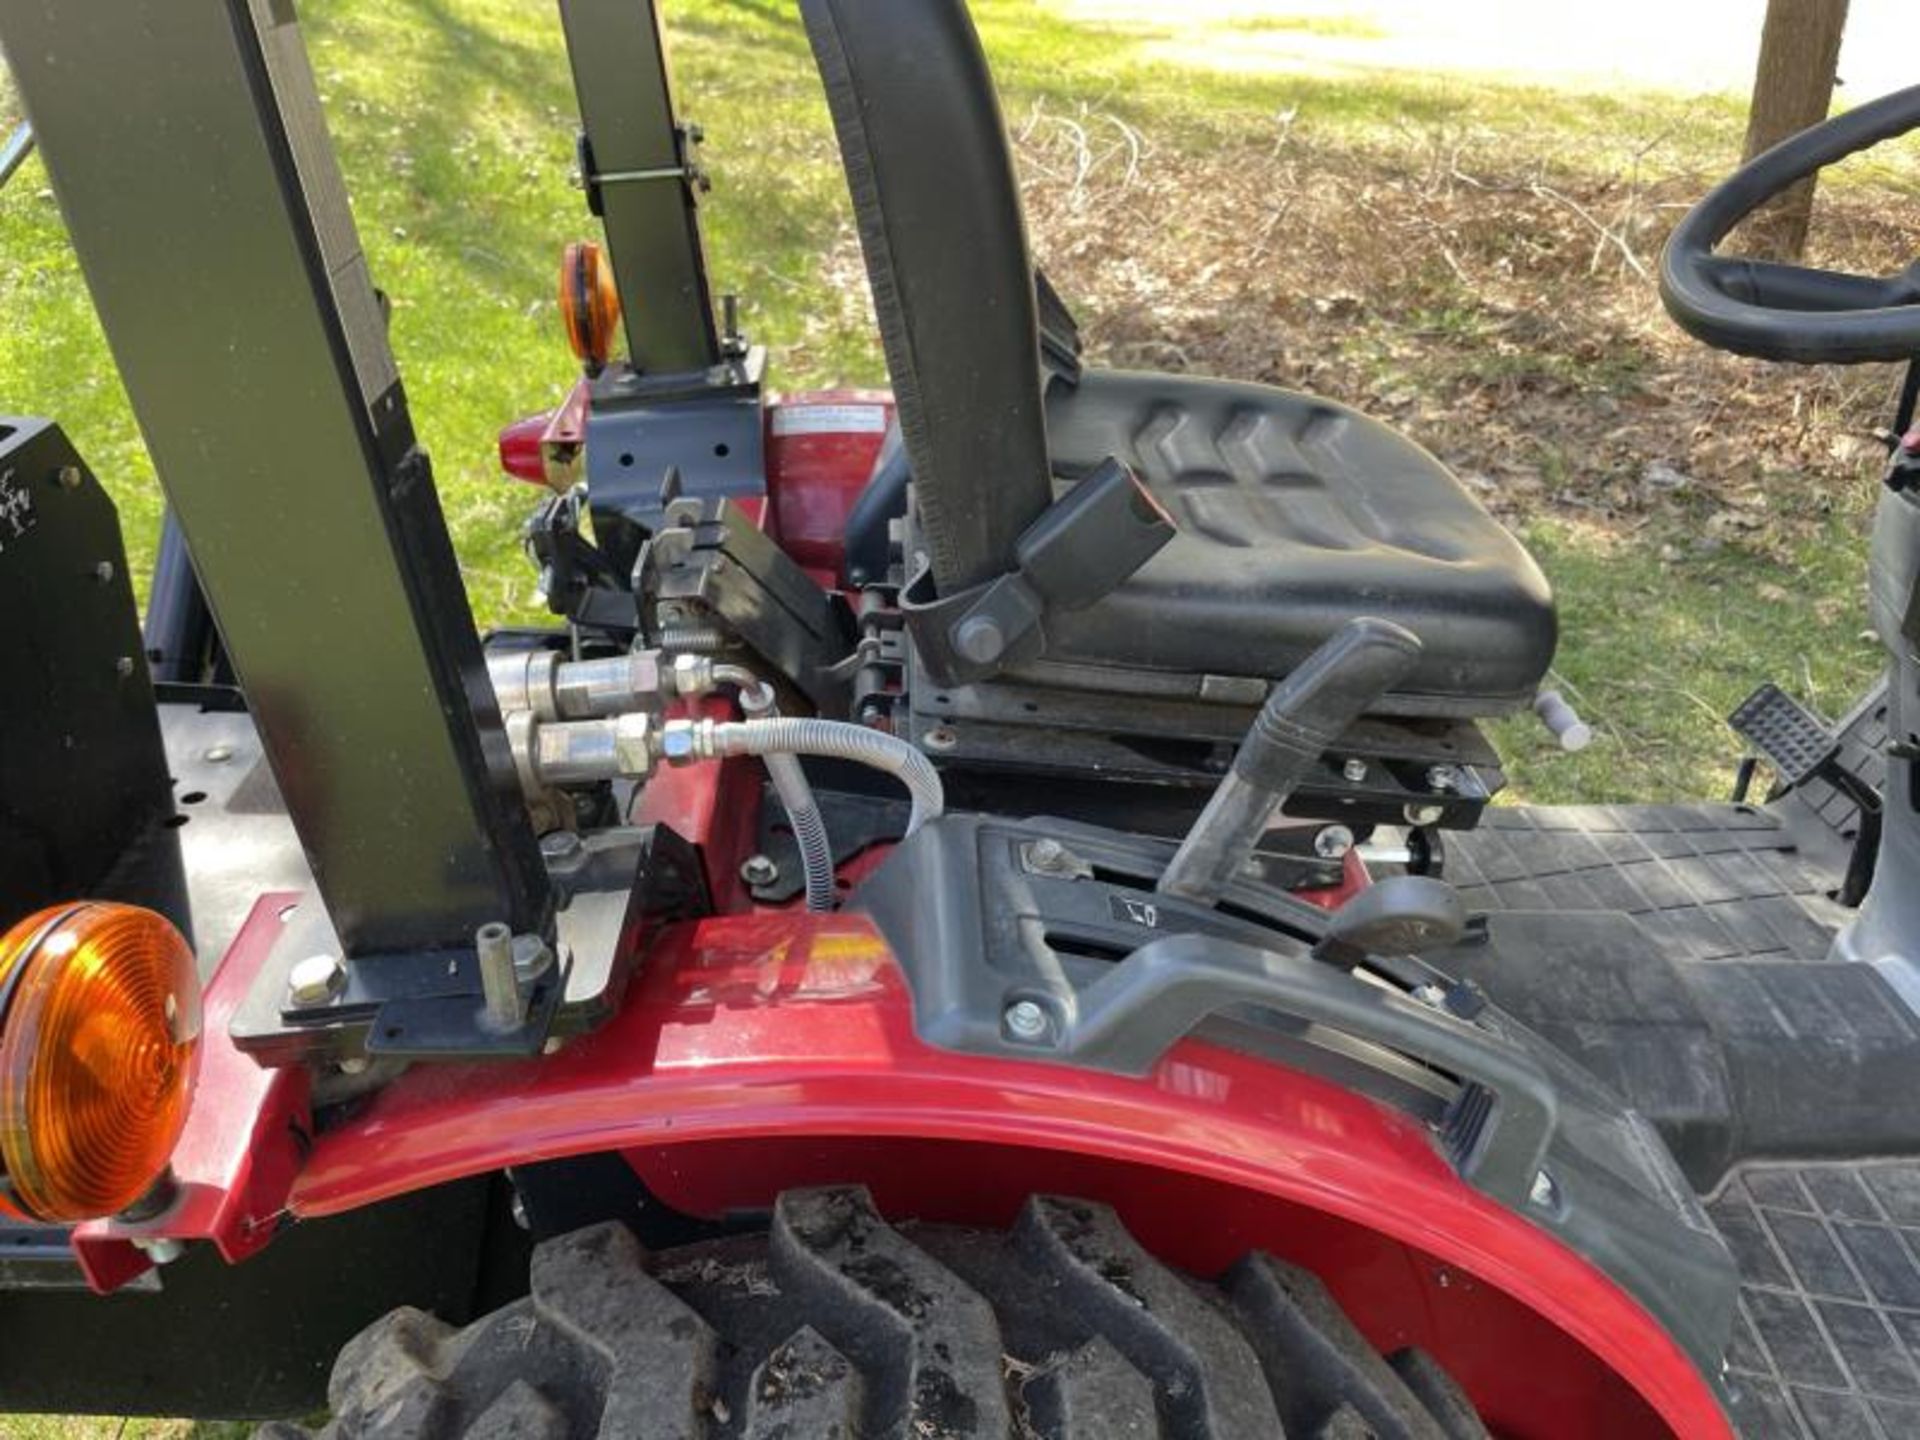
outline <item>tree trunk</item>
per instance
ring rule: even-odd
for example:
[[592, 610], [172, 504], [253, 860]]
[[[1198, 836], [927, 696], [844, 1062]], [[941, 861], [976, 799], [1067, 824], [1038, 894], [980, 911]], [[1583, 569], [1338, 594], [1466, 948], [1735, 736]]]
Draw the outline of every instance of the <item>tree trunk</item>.
[[[1744, 157], [1749, 160], [1787, 137], [1828, 117], [1849, 0], [1769, 0], [1749, 118]], [[1810, 178], [1788, 190], [1757, 214], [1742, 231], [1748, 248], [1757, 254], [1780, 260], [1798, 260], [1804, 252], [1814, 198], [1814, 180]]]

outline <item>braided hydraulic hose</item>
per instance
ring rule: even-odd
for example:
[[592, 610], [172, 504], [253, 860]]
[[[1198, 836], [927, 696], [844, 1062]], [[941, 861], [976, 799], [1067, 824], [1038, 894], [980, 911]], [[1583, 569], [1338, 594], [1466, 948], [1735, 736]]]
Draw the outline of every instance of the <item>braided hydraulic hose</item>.
[[723, 756], [811, 755], [863, 764], [891, 774], [907, 788], [914, 803], [906, 832], [910, 836], [944, 812], [944, 790], [936, 768], [914, 746], [896, 737], [847, 722], [817, 719], [780, 717], [751, 720], [714, 727], [714, 751]]

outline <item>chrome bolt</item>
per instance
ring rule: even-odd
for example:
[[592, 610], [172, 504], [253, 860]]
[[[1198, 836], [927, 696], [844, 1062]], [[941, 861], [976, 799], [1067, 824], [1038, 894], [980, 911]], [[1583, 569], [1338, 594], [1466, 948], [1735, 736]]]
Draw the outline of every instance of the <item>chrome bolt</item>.
[[950, 727], [938, 726], [925, 733], [923, 743], [927, 749], [941, 752], [953, 750], [958, 745], [958, 736]]
[[1366, 761], [1357, 757], [1350, 757], [1343, 762], [1342, 774], [1349, 783], [1359, 784], [1365, 781], [1369, 774], [1369, 767]]
[[289, 972], [288, 987], [290, 1000], [297, 1007], [312, 1007], [330, 1003], [344, 991], [348, 979], [344, 961], [337, 956], [322, 953], [310, 956], [296, 963]]
[[1343, 859], [1353, 849], [1355, 842], [1354, 833], [1345, 825], [1330, 825], [1321, 829], [1316, 835], [1313, 842], [1316, 855], [1327, 860]]
[[755, 854], [742, 861], [739, 872], [742, 880], [750, 886], [762, 887], [774, 884], [780, 877], [780, 867], [769, 857], [763, 854]]
[[206, 762], [214, 764], [222, 764], [231, 761], [235, 753], [233, 747], [223, 744], [210, 747], [203, 755]]
[[1049, 1029], [1047, 1013], [1040, 1004], [1032, 1000], [1019, 1000], [1005, 1010], [1004, 1019], [1008, 1032], [1016, 1038], [1025, 1041], [1037, 1041], [1045, 1038]]

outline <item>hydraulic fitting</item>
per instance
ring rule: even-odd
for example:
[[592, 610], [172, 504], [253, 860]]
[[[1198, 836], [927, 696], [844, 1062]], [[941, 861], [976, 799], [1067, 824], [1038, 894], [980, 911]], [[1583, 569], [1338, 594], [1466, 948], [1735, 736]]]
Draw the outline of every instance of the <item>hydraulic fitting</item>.
[[557, 650], [534, 649], [492, 653], [488, 658], [488, 671], [502, 713], [528, 712], [540, 722], [611, 717], [636, 710], [657, 711], [665, 697], [660, 652], [646, 649], [609, 657], [578, 661], [565, 660]]
[[562, 722], [535, 726], [532, 737], [532, 770], [543, 784], [555, 786], [590, 784], [615, 778], [646, 776], [653, 768], [658, 723], [650, 713], [638, 712], [598, 720]]

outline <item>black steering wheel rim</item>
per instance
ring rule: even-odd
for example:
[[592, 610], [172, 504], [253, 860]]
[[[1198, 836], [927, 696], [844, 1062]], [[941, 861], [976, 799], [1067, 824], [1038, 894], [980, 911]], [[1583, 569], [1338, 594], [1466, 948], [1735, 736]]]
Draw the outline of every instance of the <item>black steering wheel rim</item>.
[[1710, 346], [1742, 355], [1796, 363], [1855, 363], [1910, 360], [1920, 355], [1920, 264], [1889, 278], [1873, 278], [1768, 262], [1716, 256], [1713, 249], [1744, 219], [1793, 184], [1853, 154], [1920, 128], [1920, 85], [1885, 96], [1792, 136], [1742, 167], [1702, 199], [1674, 230], [1660, 261], [1660, 292], [1668, 312], [1686, 331]]

